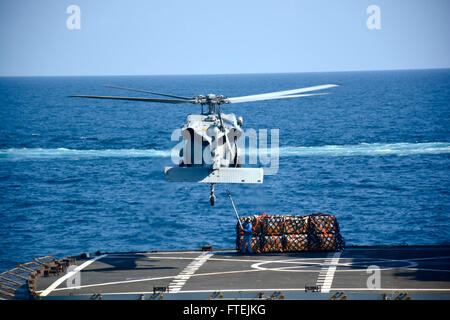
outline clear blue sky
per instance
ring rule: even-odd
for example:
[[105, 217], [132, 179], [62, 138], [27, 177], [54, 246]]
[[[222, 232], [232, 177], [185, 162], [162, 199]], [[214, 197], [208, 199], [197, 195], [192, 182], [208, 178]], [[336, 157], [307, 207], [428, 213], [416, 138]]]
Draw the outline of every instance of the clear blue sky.
[[[0, 0], [0, 75], [127, 75], [292, 72], [439, 68], [450, 68], [450, 0], [444, 0], [271, 0], [126, 0]], [[73, 4], [81, 8], [81, 30], [70, 30], [66, 27], [67, 7]], [[366, 12], [368, 5], [378, 5], [381, 11], [381, 30], [369, 30], [365, 24], [369, 16]]]

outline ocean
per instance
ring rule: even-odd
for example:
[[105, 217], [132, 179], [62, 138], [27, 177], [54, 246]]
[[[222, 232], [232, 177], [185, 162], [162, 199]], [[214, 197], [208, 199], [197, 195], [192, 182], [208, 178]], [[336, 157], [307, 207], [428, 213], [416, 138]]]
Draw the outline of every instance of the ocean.
[[[336, 216], [347, 245], [425, 245], [450, 244], [450, 160], [450, 69], [432, 70], [224, 75], [76, 77], [0, 77], [0, 272], [45, 254], [60, 257], [88, 252], [195, 249], [209, 243], [215, 248], [234, 248], [236, 217], [225, 191], [230, 189], [240, 215], [329, 213]], [[212, 93], [232, 97], [338, 82], [344, 86], [326, 90], [330, 95], [223, 105], [222, 111], [244, 117], [244, 130], [279, 129], [279, 165], [277, 174], [265, 176], [263, 185], [216, 185], [216, 206], [209, 206], [209, 184], [169, 183], [164, 180], [164, 167], [172, 164], [170, 154], [177, 141], [170, 141], [173, 130], [183, 126], [187, 114], [200, 112], [200, 106], [69, 98], [71, 94], [150, 96], [140, 93], [117, 90], [102, 86], [107, 84], [189, 96]]]

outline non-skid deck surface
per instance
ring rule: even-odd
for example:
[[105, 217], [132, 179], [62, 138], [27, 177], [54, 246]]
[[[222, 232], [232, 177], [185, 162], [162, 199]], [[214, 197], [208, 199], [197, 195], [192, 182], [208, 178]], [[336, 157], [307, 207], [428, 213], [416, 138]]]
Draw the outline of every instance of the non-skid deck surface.
[[405, 292], [409, 294], [430, 294], [450, 297], [450, 247], [350, 247], [341, 252], [325, 252], [289, 254], [241, 255], [232, 250], [214, 251], [184, 251], [128, 253], [109, 253], [77, 261], [73, 271], [60, 276], [40, 277], [37, 282], [37, 291], [43, 297], [70, 297], [98, 294], [123, 296], [135, 294], [153, 294], [154, 287], [170, 287], [167, 296], [176, 297], [203, 295], [207, 296], [214, 292], [220, 291], [222, 295], [231, 294], [245, 296], [245, 293], [262, 293], [281, 292], [287, 296], [311, 290], [331, 294], [336, 292], [389, 294]]

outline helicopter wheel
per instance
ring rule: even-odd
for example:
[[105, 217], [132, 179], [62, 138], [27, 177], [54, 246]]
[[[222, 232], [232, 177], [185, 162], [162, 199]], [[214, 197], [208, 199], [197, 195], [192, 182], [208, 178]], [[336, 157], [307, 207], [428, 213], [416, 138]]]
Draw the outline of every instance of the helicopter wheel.
[[211, 207], [212, 206], [214, 206], [216, 198], [214, 194], [214, 184], [211, 184], [210, 200]]

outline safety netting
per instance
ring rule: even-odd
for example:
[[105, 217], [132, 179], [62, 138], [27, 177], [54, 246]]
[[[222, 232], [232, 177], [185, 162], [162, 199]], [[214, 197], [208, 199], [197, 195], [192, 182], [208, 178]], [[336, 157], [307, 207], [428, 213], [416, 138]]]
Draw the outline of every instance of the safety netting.
[[[345, 242], [340, 233], [339, 225], [335, 216], [320, 213], [300, 216], [290, 215], [269, 215], [265, 214], [239, 218], [242, 224], [249, 218], [252, 225], [252, 235], [251, 244], [253, 253], [301, 252], [308, 251], [339, 251], [344, 248]], [[242, 230], [238, 222], [236, 229], [237, 234], [236, 243], [236, 248], [239, 252], [242, 247], [244, 238]]]

